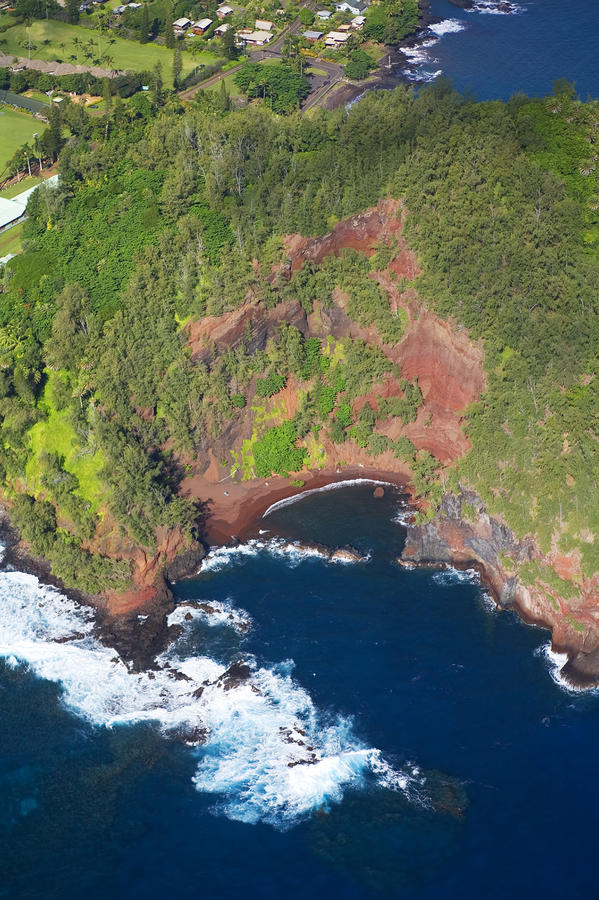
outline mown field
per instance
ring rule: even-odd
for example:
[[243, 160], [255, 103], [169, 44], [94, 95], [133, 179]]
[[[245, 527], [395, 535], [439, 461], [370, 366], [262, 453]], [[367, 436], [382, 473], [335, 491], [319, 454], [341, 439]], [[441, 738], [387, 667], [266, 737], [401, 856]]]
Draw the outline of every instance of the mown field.
[[[34, 20], [30, 26], [18, 25], [8, 29], [0, 38], [0, 52], [13, 55], [53, 61], [60, 61], [74, 64], [97, 65], [110, 69], [145, 71], [153, 69], [157, 63], [162, 64], [164, 83], [170, 86], [172, 82], [172, 65], [173, 51], [163, 46], [150, 43], [144, 45], [109, 34], [101, 34], [98, 30], [51, 20]], [[197, 65], [213, 63], [216, 58], [214, 54], [207, 52], [190, 53], [182, 51], [183, 74], [187, 74]], [[90, 51], [86, 57], [87, 47]]]
[[5, 105], [0, 105], [0, 178], [9, 161], [19, 147], [32, 140], [34, 133], [41, 133], [47, 125], [43, 122], [28, 113], [16, 111]]
[[1, 233], [0, 234], [0, 259], [12, 254], [16, 254], [21, 252], [22, 247], [21, 243], [23, 223], [21, 223]]

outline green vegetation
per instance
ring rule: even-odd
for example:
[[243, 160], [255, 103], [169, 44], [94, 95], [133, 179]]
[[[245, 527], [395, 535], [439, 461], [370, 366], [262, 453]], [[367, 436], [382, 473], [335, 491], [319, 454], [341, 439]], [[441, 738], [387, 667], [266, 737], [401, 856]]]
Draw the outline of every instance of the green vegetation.
[[420, 25], [420, 10], [417, 0], [386, 0], [388, 1], [377, 5], [369, 6], [366, 13], [366, 23], [362, 33], [364, 38], [391, 45], [398, 44], [407, 36], [414, 33]]
[[0, 234], [0, 259], [10, 255], [14, 255], [22, 251], [22, 236], [23, 224], [18, 224]]
[[[237, 111], [215, 91], [204, 91], [187, 111], [154, 74], [149, 95], [135, 94], [125, 105], [107, 93], [105, 109], [95, 119], [68, 102], [48, 127], [60, 160], [60, 186], [40, 188], [32, 198], [22, 236], [25, 252], [7, 265], [0, 296], [0, 477], [4, 493], [15, 499], [15, 516], [36, 549], [50, 558], [55, 572], [89, 586], [113, 586], [126, 569], [88, 551], [101, 519], [108, 517], [128, 540], [153, 551], [159, 530], [179, 526], [190, 540], [201, 526], [203, 508], [178, 494], [183, 475], [205, 470], [211, 449], [218, 461], [234, 459], [233, 478], [293, 476], [324, 463], [329, 443], [354, 442], [374, 458], [387, 453], [406, 463], [430, 516], [442, 494], [438, 461], [399, 432], [417, 418], [423, 395], [391, 359], [408, 321], [404, 310], [393, 312], [382, 274], [399, 251], [393, 239], [383, 239], [371, 259], [353, 250], [290, 270], [283, 235], [324, 235], [338, 220], [358, 213], [389, 193], [406, 201], [405, 236], [418, 255], [422, 273], [413, 286], [427, 303], [483, 341], [488, 389], [467, 415], [472, 449], [451, 478], [469, 487], [519, 535], [534, 534], [542, 549], [578, 550], [586, 575], [599, 571], [599, 487], [597, 482], [599, 306], [599, 193], [593, 148], [599, 137], [599, 104], [579, 102], [562, 84], [551, 98], [477, 104], [441, 82], [419, 91], [372, 92], [349, 111], [319, 112], [309, 119], [293, 114], [300, 77], [292, 65], [243, 67], [242, 90], [268, 100]], [[578, 588], [530, 565], [519, 567], [520, 577], [565, 597]], [[225, 342], [198, 320], [231, 312], [235, 336]], [[368, 341], [344, 337], [357, 325]]]
[[[111, 70], [130, 70], [140, 72], [148, 72], [158, 64], [162, 66], [165, 80], [171, 79], [173, 51], [157, 44], [142, 44], [114, 36], [109, 32], [66, 23], [52, 19], [32, 20], [30, 25], [16, 25], [7, 29], [3, 34], [2, 52], [7, 55], [22, 56], [45, 60], [98, 66]], [[208, 52], [191, 54], [185, 51], [181, 54], [183, 75], [189, 73], [197, 64], [214, 62], [215, 56]]]
[[276, 426], [268, 430], [262, 439], [254, 445], [254, 455], [256, 466], [256, 476], [261, 477], [268, 477], [274, 473], [278, 473], [287, 476], [292, 472], [301, 470], [306, 454], [306, 450], [298, 448], [296, 444], [298, 437], [298, 433], [292, 422], [287, 422], [279, 426]]
[[0, 175], [17, 150], [26, 142], [32, 141], [34, 133], [41, 133], [45, 126], [41, 121], [28, 113], [14, 110], [6, 105], [0, 104]]
[[253, 62], [246, 62], [235, 76], [235, 84], [250, 98], [263, 98], [274, 112], [285, 113], [299, 107], [300, 102], [309, 94], [309, 83], [306, 76], [296, 71], [293, 67], [283, 64], [266, 66]]
[[377, 67], [377, 64], [370, 54], [357, 48], [350, 53], [350, 61], [345, 68], [345, 73], [347, 77], [356, 80], [361, 80], [367, 77], [370, 72]]

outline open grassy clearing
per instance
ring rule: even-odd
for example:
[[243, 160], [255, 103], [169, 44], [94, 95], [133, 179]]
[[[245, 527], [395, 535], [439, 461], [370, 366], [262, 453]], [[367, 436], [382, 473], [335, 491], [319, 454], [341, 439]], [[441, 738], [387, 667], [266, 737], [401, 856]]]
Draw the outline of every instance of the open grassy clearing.
[[[243, 93], [236, 83], [235, 79], [237, 72], [233, 72], [222, 79], [206, 87], [205, 90], [210, 91], [222, 91], [222, 83], [224, 82], [230, 97], [234, 98], [243, 96]], [[268, 58], [261, 61], [260, 65], [280, 65], [281, 61], [276, 58]]]
[[16, 196], [34, 186], [40, 183], [43, 179], [37, 176], [30, 177], [26, 177], [4, 189], [0, 193], [0, 197], [6, 199], [10, 199]]
[[29, 490], [36, 494], [41, 490], [41, 477], [40, 458], [43, 453], [52, 453], [64, 458], [64, 469], [77, 477], [79, 481], [79, 489], [75, 492], [90, 504], [93, 511], [97, 512], [104, 498], [105, 491], [99, 477], [103, 464], [102, 454], [98, 450], [93, 454], [82, 451], [75, 431], [70, 421], [70, 414], [68, 409], [57, 410], [53, 401], [53, 381], [61, 378], [60, 373], [52, 372], [44, 391], [43, 404], [48, 412], [48, 418], [34, 425], [29, 432], [29, 436], [32, 453], [26, 467], [26, 477]]
[[214, 92], [215, 91], [222, 91], [222, 84], [224, 83], [227, 91], [231, 97], [238, 97], [242, 96], [242, 92], [235, 82], [235, 77], [236, 73], [232, 73], [224, 78], [206, 87], [205, 90]]
[[16, 111], [5, 105], [0, 105], [0, 177], [7, 164], [19, 147], [26, 143], [31, 142], [35, 133], [41, 134], [47, 125], [27, 112]]
[[[164, 82], [171, 86], [173, 50], [151, 43], [144, 45], [109, 34], [101, 34], [98, 30], [51, 20], [34, 20], [30, 27], [19, 25], [10, 28], [0, 36], [0, 52], [50, 61], [59, 61], [85, 65], [99, 65], [108, 69], [147, 71], [153, 69], [157, 63], [162, 64]], [[216, 56], [208, 52], [189, 53], [182, 50], [182, 68], [184, 76], [197, 65], [214, 63]]]
[[21, 252], [22, 248], [21, 240], [23, 227], [23, 222], [5, 231], [0, 233], [0, 259], [12, 254], [15, 255]]

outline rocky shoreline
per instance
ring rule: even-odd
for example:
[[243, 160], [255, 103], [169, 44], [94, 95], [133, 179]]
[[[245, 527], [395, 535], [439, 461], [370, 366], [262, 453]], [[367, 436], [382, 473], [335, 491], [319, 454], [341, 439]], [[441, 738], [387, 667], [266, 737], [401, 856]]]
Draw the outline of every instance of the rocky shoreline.
[[[599, 627], [590, 615], [583, 632], [561, 606], [555, 609], [555, 598], [525, 586], [506, 567], [506, 557], [519, 564], [540, 557], [532, 539], [517, 540], [507, 526], [490, 516], [474, 491], [462, 491], [460, 495], [444, 494], [439, 511], [431, 520], [421, 525], [411, 524], [408, 529], [406, 543], [398, 562], [407, 568], [451, 566], [460, 570], [474, 569], [499, 608], [513, 610], [525, 623], [549, 630], [552, 636], [552, 650], [569, 658], [559, 674], [572, 688], [581, 690], [599, 687]], [[2, 568], [34, 575], [43, 584], [54, 587], [80, 604], [93, 607], [97, 615], [97, 636], [114, 648], [133, 672], [154, 668], [156, 656], [163, 652], [180, 631], [180, 625], [168, 625], [168, 618], [177, 605], [171, 588], [176, 581], [197, 574], [208, 548], [199, 542], [166, 566], [157, 576], [150, 599], [124, 612], [113, 613], [105, 597], [89, 595], [66, 586], [52, 575], [47, 560], [30, 555], [11, 524], [6, 507], [0, 507], [0, 541], [5, 547]], [[213, 547], [239, 544], [253, 538], [264, 513], [272, 504], [341, 481], [387, 482], [410, 496], [409, 481], [396, 473], [358, 470], [317, 474], [300, 488], [287, 485], [264, 490], [264, 485], [256, 484], [225, 534], [222, 521], [216, 529], [218, 538]], [[331, 562], [363, 563], [364, 558], [350, 547], [329, 548], [310, 543], [292, 544], [283, 540], [281, 551], [318, 551]], [[412, 511], [417, 512], [417, 498], [412, 497]]]
[[[470, 491], [464, 491], [459, 495], [445, 494], [439, 512], [430, 522], [410, 527], [400, 562], [411, 567], [449, 565], [459, 569], [473, 568], [479, 573], [482, 582], [500, 609], [511, 609], [526, 623], [551, 631], [553, 652], [567, 655], [568, 660], [559, 674], [572, 689], [584, 690], [599, 687], [599, 625], [590, 609], [579, 606], [570, 608], [564, 598], [557, 598], [550, 593], [525, 586], [507, 567], [507, 559], [518, 563], [541, 559], [541, 555], [531, 539], [517, 540], [507, 526], [489, 515], [477, 495]], [[477, 512], [472, 518], [464, 516], [464, 507]], [[573, 611], [580, 619], [573, 619]]]
[[152, 596], [144, 605], [118, 614], [111, 613], [106, 597], [99, 595], [91, 595], [66, 585], [52, 574], [48, 561], [32, 554], [21, 540], [18, 533], [11, 523], [7, 506], [0, 505], [0, 542], [4, 548], [0, 570], [9, 571], [13, 570], [34, 576], [44, 585], [57, 589], [65, 596], [81, 605], [93, 608], [96, 614], [98, 638], [116, 650], [132, 671], [142, 671], [153, 667], [156, 656], [165, 650], [171, 641], [174, 633], [168, 626], [166, 620], [175, 607], [175, 600], [170, 586], [176, 581], [195, 574], [207, 551], [203, 544], [198, 544], [179, 556], [159, 573], [153, 586]]

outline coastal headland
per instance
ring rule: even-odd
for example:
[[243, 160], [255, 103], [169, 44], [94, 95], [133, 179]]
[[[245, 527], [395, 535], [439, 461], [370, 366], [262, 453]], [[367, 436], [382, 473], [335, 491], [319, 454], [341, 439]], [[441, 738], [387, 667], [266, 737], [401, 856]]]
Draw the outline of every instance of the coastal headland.
[[[140, 177], [137, 146], [130, 150], [127, 174], [88, 184], [73, 158], [70, 194], [37, 192], [26, 226], [39, 266], [32, 269], [28, 252], [8, 264], [4, 293], [8, 354], [1, 402], [5, 482], [12, 516], [32, 552], [48, 560], [54, 576], [91, 594], [104, 620], [133, 646], [138, 617], [156, 609], [156, 643], [173, 582], [197, 571], [207, 545], [243, 540], [269, 505], [304, 491], [363, 477], [408, 485], [416, 510], [403, 561], [415, 564], [476, 564], [501, 604], [553, 629], [555, 647], [570, 649], [572, 679], [593, 684], [597, 676], [599, 571], [594, 472], [596, 402], [595, 268], [590, 249], [597, 206], [592, 151], [599, 127], [593, 104], [581, 104], [566, 83], [550, 98], [500, 105], [477, 104], [442, 83], [421, 91], [372, 92], [347, 113], [281, 120], [259, 104], [218, 117], [218, 128], [197, 109], [137, 123], [152, 168]], [[120, 236], [108, 227], [79, 281], [63, 264], [74, 238], [106, 225], [102, 203], [129, 216]], [[538, 145], [553, 148], [541, 164], [552, 167], [567, 154], [571, 183], [548, 171], [539, 179]], [[127, 250], [122, 242], [138, 229], [148, 244]], [[189, 174], [184, 184], [170, 162], [178, 152]], [[271, 151], [275, 145], [286, 160], [281, 170]]]

